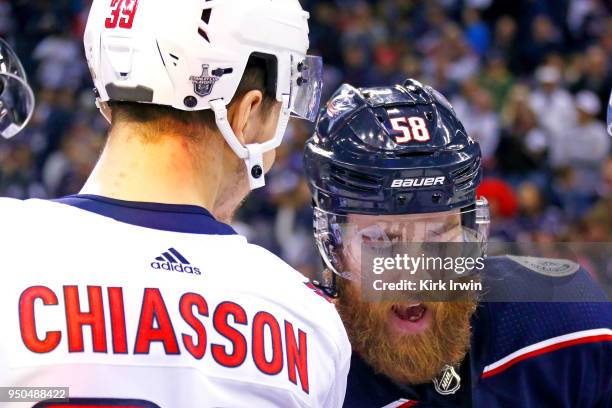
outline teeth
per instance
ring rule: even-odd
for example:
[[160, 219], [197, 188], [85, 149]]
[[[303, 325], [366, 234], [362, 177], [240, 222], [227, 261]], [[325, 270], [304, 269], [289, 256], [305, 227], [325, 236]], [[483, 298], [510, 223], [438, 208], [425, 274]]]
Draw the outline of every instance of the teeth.
[[409, 320], [414, 322], [419, 320], [423, 315], [424, 311], [421, 311], [418, 315], [412, 316], [409, 318]]
[[404, 304], [400, 305], [394, 304], [392, 307], [392, 309], [396, 310], [407, 309], [413, 307], [420, 306], [423, 304], [420, 302], [416, 302], [418, 303]]

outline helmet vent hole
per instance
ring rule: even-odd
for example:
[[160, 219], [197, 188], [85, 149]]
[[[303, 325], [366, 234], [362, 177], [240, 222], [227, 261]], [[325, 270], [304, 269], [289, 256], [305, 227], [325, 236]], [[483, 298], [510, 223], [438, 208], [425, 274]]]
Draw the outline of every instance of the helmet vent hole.
[[198, 28], [198, 32], [200, 36], [204, 38], [206, 41], [210, 43], [210, 40], [207, 34], [202, 28]]
[[384, 118], [380, 115], [376, 115], [377, 120], [381, 123], [384, 123]]
[[437, 193], [432, 195], [432, 203], [438, 204], [441, 200], [441, 195]]
[[210, 20], [211, 14], [212, 9], [204, 9], [202, 13], [201, 19], [204, 23], [208, 24]]
[[430, 121], [434, 120], [433, 119], [433, 113], [431, 112], [426, 112], [425, 115], [426, 119]]
[[378, 187], [382, 182], [382, 179], [359, 172], [352, 171], [332, 164], [330, 167], [330, 178], [335, 182], [353, 190], [371, 192], [376, 191]]

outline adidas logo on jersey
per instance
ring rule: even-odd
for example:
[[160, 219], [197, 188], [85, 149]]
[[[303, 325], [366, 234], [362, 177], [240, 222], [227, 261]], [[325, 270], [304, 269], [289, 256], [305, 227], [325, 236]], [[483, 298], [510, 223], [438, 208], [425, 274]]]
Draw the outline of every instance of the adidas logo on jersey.
[[165, 252], [163, 252], [161, 256], [156, 257], [154, 262], [150, 263], [153, 269], [164, 270], [193, 274], [197, 275], [201, 275], [201, 272], [199, 268], [191, 266], [190, 262], [174, 248], [170, 248]]

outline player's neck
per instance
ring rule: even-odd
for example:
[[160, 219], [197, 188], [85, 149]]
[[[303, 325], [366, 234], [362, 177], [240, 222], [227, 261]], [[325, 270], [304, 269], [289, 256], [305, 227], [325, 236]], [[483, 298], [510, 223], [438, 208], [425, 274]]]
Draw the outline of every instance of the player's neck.
[[220, 176], [223, 171], [223, 144], [216, 141], [214, 137], [203, 147], [198, 148], [177, 134], [162, 135], [154, 141], [147, 141], [131, 130], [125, 128], [115, 130], [109, 134], [109, 139], [100, 158], [82, 190], [81, 194], [93, 194], [128, 201], [153, 202], [157, 203], [197, 205], [212, 210], [219, 190]]

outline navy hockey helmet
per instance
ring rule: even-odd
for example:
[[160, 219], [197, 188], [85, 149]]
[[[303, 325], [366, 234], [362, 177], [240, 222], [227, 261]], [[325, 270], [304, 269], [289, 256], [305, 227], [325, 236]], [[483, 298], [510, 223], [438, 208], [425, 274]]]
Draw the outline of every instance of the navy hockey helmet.
[[479, 145], [469, 137], [446, 98], [431, 88], [408, 79], [404, 84], [389, 87], [357, 89], [346, 84], [339, 88], [321, 112], [316, 127], [315, 135], [307, 142], [305, 152], [305, 167], [316, 207], [336, 213], [389, 214], [424, 213], [439, 212], [474, 204], [476, 187], [481, 179], [481, 155]]
[[[347, 218], [352, 214], [372, 216], [372, 220], [384, 220], [381, 216], [411, 215], [402, 226], [394, 225], [393, 229], [403, 231], [403, 241], [426, 241], [432, 239], [426, 233], [438, 214], [452, 213], [461, 215], [462, 232], [471, 231], [470, 240], [485, 242], [489, 218], [486, 200], [476, 200], [476, 189], [482, 178], [480, 146], [467, 133], [447, 99], [437, 91], [410, 78], [400, 85], [358, 89], [344, 83], [320, 112], [314, 135], [306, 144], [304, 162], [315, 209], [315, 238], [326, 266], [337, 274], [350, 278], [341, 261], [345, 256], [338, 252], [346, 247], [347, 228], [360, 229]], [[379, 223], [376, 228], [366, 228], [369, 239], [388, 239]], [[415, 235], [417, 229], [422, 233]]]

